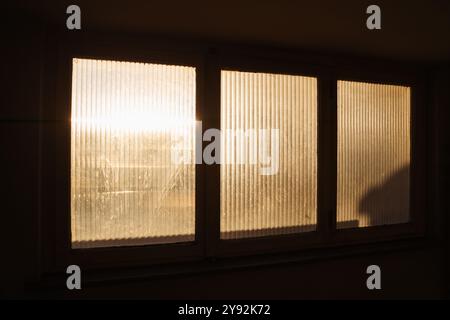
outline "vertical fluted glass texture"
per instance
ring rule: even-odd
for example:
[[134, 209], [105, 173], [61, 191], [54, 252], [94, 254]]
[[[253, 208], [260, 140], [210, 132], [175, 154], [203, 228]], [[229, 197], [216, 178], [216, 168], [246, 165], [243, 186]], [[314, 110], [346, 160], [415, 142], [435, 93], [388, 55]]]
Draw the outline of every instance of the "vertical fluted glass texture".
[[409, 221], [410, 121], [410, 88], [403, 86], [343, 81], [338, 81], [338, 153], [337, 216], [338, 228], [361, 227], [404, 223]]
[[195, 198], [195, 162], [176, 164], [171, 157], [173, 151], [182, 148], [184, 153], [193, 157], [195, 128], [195, 68], [179, 66], [84, 59], [73, 59], [71, 134], [71, 222], [72, 248], [136, 245], [194, 240]]
[[222, 130], [221, 149], [221, 207], [220, 226], [222, 239], [230, 239], [312, 231], [316, 229], [317, 157], [317, 78], [290, 75], [225, 71], [221, 71], [221, 126]]

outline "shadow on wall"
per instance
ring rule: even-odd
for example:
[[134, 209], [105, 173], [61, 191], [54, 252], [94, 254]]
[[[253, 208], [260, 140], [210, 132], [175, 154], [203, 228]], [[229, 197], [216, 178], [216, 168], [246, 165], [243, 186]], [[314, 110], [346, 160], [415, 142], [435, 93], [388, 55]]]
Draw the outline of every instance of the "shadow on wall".
[[399, 223], [405, 223], [409, 221], [409, 198], [410, 170], [409, 165], [401, 167], [390, 176], [379, 186], [372, 188], [362, 199], [359, 203], [359, 211], [364, 214], [369, 216], [370, 222], [370, 226]]

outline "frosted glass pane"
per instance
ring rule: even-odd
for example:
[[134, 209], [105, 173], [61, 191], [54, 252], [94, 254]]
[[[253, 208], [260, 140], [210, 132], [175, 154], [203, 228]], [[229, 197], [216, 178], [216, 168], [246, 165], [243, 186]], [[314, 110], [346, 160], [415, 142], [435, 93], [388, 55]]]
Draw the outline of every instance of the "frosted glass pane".
[[133, 245], [189, 241], [194, 240], [195, 198], [195, 163], [177, 164], [170, 158], [174, 148], [180, 148], [180, 140], [186, 153], [193, 155], [194, 149], [195, 117], [195, 68], [178, 66], [110, 61], [74, 59], [72, 83], [71, 170], [71, 220], [72, 248]]
[[221, 169], [221, 239], [227, 239], [262, 236], [312, 231], [316, 229], [317, 153], [317, 78], [274, 74], [221, 71], [221, 126], [222, 130]]
[[364, 227], [409, 222], [409, 175], [410, 153], [410, 87], [342, 81], [338, 81], [338, 173], [337, 196], [337, 215], [338, 227]]

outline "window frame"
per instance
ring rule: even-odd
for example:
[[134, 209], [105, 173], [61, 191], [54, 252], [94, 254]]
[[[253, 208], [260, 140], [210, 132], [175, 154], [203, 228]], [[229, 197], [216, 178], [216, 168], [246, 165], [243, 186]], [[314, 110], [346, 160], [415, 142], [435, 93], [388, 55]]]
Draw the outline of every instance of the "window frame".
[[[341, 243], [348, 244], [362, 242], [373, 242], [385, 240], [393, 240], [419, 236], [423, 236], [425, 231], [425, 218], [427, 194], [419, 188], [427, 183], [426, 172], [426, 157], [427, 149], [426, 140], [426, 121], [425, 85], [419, 74], [407, 69], [400, 68], [389, 65], [381, 68], [378, 66], [371, 66], [363, 68], [351, 67], [336, 69], [333, 79], [334, 84], [332, 96], [334, 109], [333, 114], [335, 124], [333, 141], [335, 142], [334, 153], [337, 157], [337, 81], [341, 80], [379, 84], [410, 86], [410, 178], [409, 207], [410, 221], [405, 223], [344, 229], [337, 229], [333, 225], [333, 232], [332, 241], [337, 244]], [[336, 205], [333, 214], [333, 221], [336, 221]], [[337, 189], [334, 191], [335, 203], [337, 200]], [[336, 173], [335, 184], [337, 188], [337, 173]], [[337, 159], [336, 161], [335, 170], [337, 171]]]
[[[220, 164], [215, 164], [208, 167], [209, 184], [207, 188], [210, 194], [207, 198], [207, 211], [216, 213], [209, 217], [207, 239], [207, 254], [211, 257], [228, 257], [259, 254], [278, 253], [318, 247], [323, 241], [327, 223], [324, 208], [320, 204], [321, 194], [319, 190], [319, 180], [317, 180], [317, 221], [316, 230], [308, 232], [265, 236], [233, 239], [220, 239]], [[318, 122], [322, 121], [318, 111], [320, 110], [325, 102], [320, 97], [320, 80], [325, 74], [317, 65], [303, 63], [298, 61], [292, 62], [251, 54], [243, 54], [232, 52], [220, 53], [216, 51], [208, 55], [207, 69], [208, 83], [210, 88], [206, 103], [214, 115], [212, 120], [207, 127], [221, 128], [220, 82], [222, 70], [249, 72], [256, 72], [315, 77], [317, 81], [317, 102]], [[319, 154], [322, 148], [317, 140], [317, 170], [319, 175], [321, 170], [319, 163]], [[318, 123], [317, 128], [317, 135], [319, 140], [321, 135]]]
[[[231, 50], [226, 48], [223, 53], [215, 53], [209, 55], [207, 72], [209, 77], [209, 85], [214, 87], [212, 95], [206, 99], [208, 105], [214, 108], [214, 126], [220, 128], [220, 70], [269, 73], [317, 77], [318, 114], [317, 135], [317, 229], [311, 232], [238, 239], [220, 239], [220, 188], [214, 186], [220, 185], [220, 165], [215, 165], [208, 169], [213, 178], [207, 190], [215, 190], [207, 207], [207, 212], [219, 212], [211, 218], [206, 250], [210, 256], [229, 257], [253, 254], [279, 253], [299, 250], [396, 240], [420, 237], [424, 235], [425, 227], [426, 194], [420, 194], [420, 185], [426, 183], [425, 152], [426, 148], [425, 139], [417, 139], [426, 133], [426, 114], [424, 108], [424, 85], [419, 74], [408, 68], [391, 66], [390, 64], [369, 66], [356, 63], [345, 64], [341, 63], [325, 63], [321, 60], [297, 58], [289, 55], [283, 58], [253, 51]], [[337, 80], [357, 81], [373, 83], [410, 86], [411, 90], [411, 114], [410, 137], [411, 141], [410, 168], [410, 221], [406, 223], [389, 225], [340, 229], [336, 229], [337, 189]]]
[[[369, 245], [373, 243], [424, 239], [426, 228], [427, 195], [419, 187], [428, 183], [427, 146], [427, 120], [425, 75], [423, 71], [416, 71], [413, 65], [371, 60], [372, 64], [368, 67], [367, 60], [320, 56], [299, 51], [275, 50], [270, 48], [254, 48], [156, 39], [149, 44], [149, 37], [140, 37], [75, 34], [63, 33], [55, 37], [59, 43], [47, 52], [44, 103], [41, 111], [45, 120], [42, 131], [41, 157], [42, 163], [40, 235], [43, 270], [47, 272], [60, 272], [71, 264], [78, 264], [84, 269], [112, 269], [166, 264], [177, 265], [195, 262], [211, 262], [208, 267], [214, 268], [216, 258], [267, 256], [274, 254], [291, 254], [294, 259], [310, 250], [319, 250], [319, 254], [338, 247], [344, 251], [352, 245]], [[317, 138], [317, 229], [311, 232], [229, 240], [220, 240], [220, 165], [196, 164], [195, 202], [196, 232], [194, 242], [133, 246], [72, 249], [70, 235], [70, 116], [72, 68], [72, 58], [84, 58], [194, 66], [196, 70], [196, 115], [203, 125], [203, 130], [210, 128], [220, 128], [220, 70], [229, 70], [274, 73], [317, 77]], [[358, 81], [407, 85], [411, 87], [411, 170], [410, 195], [411, 221], [405, 224], [336, 230], [337, 154], [337, 80]]]
[[64, 40], [56, 47], [57, 53], [53, 58], [56, 65], [55, 78], [46, 80], [55, 88], [53, 93], [49, 91], [49, 104], [43, 109], [47, 119], [51, 119], [43, 131], [43, 191], [43, 221], [44, 269], [51, 273], [76, 263], [83, 269], [96, 269], [127, 266], [136, 266], [198, 260], [204, 256], [204, 189], [204, 164], [195, 164], [195, 240], [191, 242], [127, 246], [88, 248], [71, 248], [71, 203], [70, 198], [71, 142], [71, 123], [72, 58], [96, 59], [189, 66], [196, 68], [196, 117], [200, 119], [203, 112], [203, 83], [204, 71], [203, 60], [195, 47], [181, 47], [173, 48], [166, 43], [148, 44], [138, 38], [120, 38], [71, 36]]

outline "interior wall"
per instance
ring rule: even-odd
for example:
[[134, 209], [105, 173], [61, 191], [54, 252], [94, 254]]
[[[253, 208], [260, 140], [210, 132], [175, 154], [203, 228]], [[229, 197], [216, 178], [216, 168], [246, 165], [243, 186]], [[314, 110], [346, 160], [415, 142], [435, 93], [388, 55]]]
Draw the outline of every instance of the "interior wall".
[[[27, 293], [32, 297], [55, 297], [93, 299], [97, 298], [146, 299], [225, 299], [229, 300], [238, 299], [438, 299], [443, 297], [442, 286], [443, 273], [441, 251], [434, 249], [422, 249], [380, 254], [365, 255], [304, 263], [296, 263], [284, 265], [243, 269], [177, 276], [171, 276], [152, 279], [140, 279], [133, 281], [120, 281], [103, 284], [86, 285], [80, 290], [69, 291], [65, 288], [46, 290], [38, 289]], [[378, 264], [382, 270], [381, 285], [383, 290], [368, 290], [366, 286], [366, 267], [372, 264]]]
[[436, 70], [435, 77], [435, 93], [436, 117], [434, 122], [436, 133], [435, 143], [437, 146], [437, 163], [435, 164], [437, 189], [436, 195], [436, 209], [440, 214], [442, 220], [440, 220], [442, 226], [440, 229], [442, 233], [442, 238], [445, 244], [446, 257], [445, 262], [444, 269], [447, 270], [445, 275], [446, 292], [447, 298], [450, 298], [450, 274], [448, 270], [450, 270], [450, 239], [449, 235], [450, 225], [450, 205], [448, 200], [450, 193], [450, 136], [448, 133], [448, 128], [450, 117], [450, 65], [446, 64]]
[[[440, 137], [431, 150], [436, 156], [436, 164], [439, 169], [435, 174], [438, 198], [434, 198], [433, 214], [443, 221], [444, 228], [437, 227], [436, 242], [425, 247], [386, 253], [369, 254], [303, 263], [216, 272], [112, 283], [87, 287], [80, 292], [70, 292], [56, 288], [49, 291], [40, 288], [38, 282], [40, 271], [39, 226], [41, 182], [41, 132], [52, 125], [51, 119], [41, 118], [41, 106], [45, 102], [44, 91], [49, 90], [43, 80], [49, 71], [45, 66], [45, 44], [53, 44], [41, 25], [32, 23], [33, 29], [29, 25], [18, 28], [8, 40], [11, 46], [7, 46], [4, 70], [2, 76], [7, 84], [6, 95], [2, 95], [2, 107], [0, 111], [1, 162], [5, 171], [2, 196], [4, 206], [1, 227], [1, 242], [2, 250], [0, 295], [7, 297], [71, 297], [180, 298], [227, 298], [232, 299], [247, 298], [439, 298], [448, 295], [450, 284], [448, 275], [449, 265], [448, 215], [449, 209], [448, 203], [450, 150], [449, 141], [445, 134], [448, 128], [449, 110], [449, 69], [434, 68], [429, 83], [435, 94], [428, 107], [433, 108], [433, 101], [438, 111], [436, 118], [430, 124], [437, 127], [435, 134]], [[370, 263], [382, 266], [382, 291], [368, 291], [365, 286], [365, 269]], [[447, 245], [446, 250], [440, 245], [445, 237]]]

